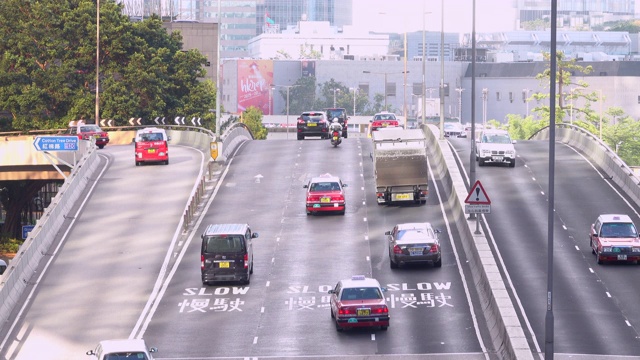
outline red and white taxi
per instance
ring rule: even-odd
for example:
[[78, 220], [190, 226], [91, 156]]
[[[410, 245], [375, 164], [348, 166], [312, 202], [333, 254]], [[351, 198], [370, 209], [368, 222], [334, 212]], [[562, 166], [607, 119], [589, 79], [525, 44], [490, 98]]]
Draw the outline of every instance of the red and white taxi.
[[605, 261], [613, 261], [636, 262], [640, 261], [640, 240], [637, 229], [629, 216], [617, 214], [602, 214], [597, 218], [596, 222], [591, 225], [589, 236], [590, 245], [592, 249], [592, 253], [595, 254], [598, 264], [602, 264]]
[[400, 126], [399, 122], [394, 113], [382, 112], [384, 113], [379, 113], [374, 115], [371, 121], [370, 119], [369, 133], [368, 137], [372, 137], [372, 133], [380, 129], [387, 128], [395, 128]]
[[344, 215], [346, 208], [346, 204], [344, 188], [347, 187], [347, 184], [343, 184], [340, 178], [327, 173], [311, 179], [308, 184], [302, 186], [307, 189], [305, 206], [307, 215], [309, 215], [320, 212], [337, 212]]
[[372, 278], [367, 278], [363, 275], [356, 275], [351, 278], [342, 280], [338, 282], [334, 289], [327, 291], [330, 295], [330, 306], [331, 316], [335, 321], [336, 330], [341, 331], [346, 328], [379, 327], [383, 330], [387, 330], [390, 323], [390, 319], [388, 307], [383, 292], [386, 292], [386, 288], [382, 288], [377, 280]]
[[107, 132], [103, 131], [98, 125], [94, 124], [86, 124], [83, 119], [76, 121], [71, 121], [67, 130], [62, 134], [77, 136], [81, 140], [90, 140], [95, 137], [95, 143], [98, 148], [101, 149], [108, 144], [109, 140], [109, 136]]
[[134, 139], [135, 161], [135, 165], [138, 166], [144, 163], [161, 163], [165, 165], [169, 165], [169, 152], [168, 143], [170, 139], [165, 130], [160, 128], [148, 127], [137, 131]]

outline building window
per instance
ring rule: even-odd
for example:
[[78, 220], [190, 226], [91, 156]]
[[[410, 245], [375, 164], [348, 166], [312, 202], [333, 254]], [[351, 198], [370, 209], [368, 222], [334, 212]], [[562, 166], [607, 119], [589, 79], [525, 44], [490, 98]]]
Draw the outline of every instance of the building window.
[[514, 99], [513, 96], [513, 92], [509, 92], [509, 99], [511, 103], [512, 103]]
[[413, 83], [412, 88], [412, 94], [422, 96], [422, 83]]
[[496, 101], [500, 101], [501, 100], [501, 96], [500, 92], [496, 92]]
[[396, 96], [396, 83], [394, 82], [390, 83], [387, 83], [385, 92], [386, 96]]
[[[369, 84], [367, 83], [363, 84], [359, 84], [359, 92], [367, 95], [368, 97], [369, 93]], [[640, 101], [640, 96], [639, 98], [639, 103]]]

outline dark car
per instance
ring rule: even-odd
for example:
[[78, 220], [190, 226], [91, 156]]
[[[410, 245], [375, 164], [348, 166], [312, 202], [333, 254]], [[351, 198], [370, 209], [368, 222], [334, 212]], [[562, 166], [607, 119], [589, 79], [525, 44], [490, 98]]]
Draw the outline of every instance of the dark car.
[[389, 241], [389, 249], [390, 267], [394, 269], [399, 267], [401, 264], [416, 263], [430, 263], [437, 267], [441, 267], [442, 263], [440, 246], [438, 236], [439, 230], [434, 229], [430, 223], [405, 223], [396, 225], [393, 230], [385, 232]]
[[328, 122], [332, 122], [334, 118], [337, 118], [342, 127], [342, 137], [347, 139], [348, 135], [348, 130], [347, 128], [349, 117], [347, 116], [346, 109], [342, 108], [329, 108], [325, 109], [326, 114]]
[[335, 322], [336, 331], [341, 331], [346, 328], [378, 327], [382, 330], [387, 330], [390, 322], [389, 310], [383, 293], [387, 289], [380, 286], [379, 282], [375, 279], [366, 277], [362, 275], [356, 275], [349, 279], [345, 279], [338, 282], [334, 289], [327, 291], [330, 295], [330, 305], [331, 317]]
[[239, 281], [249, 285], [250, 277], [253, 272], [253, 250], [252, 243], [253, 239], [258, 237], [258, 233], [252, 232], [250, 228], [247, 224], [213, 224], [208, 226], [201, 237], [202, 241], [201, 248], [201, 269], [202, 283], [206, 285], [215, 281]]
[[104, 148], [109, 142], [109, 137], [108, 133], [102, 130], [98, 125], [92, 124], [85, 124], [84, 121], [79, 121], [77, 122], [73, 121], [69, 124], [69, 128], [64, 132], [64, 135], [70, 135], [77, 136], [81, 140], [89, 140], [94, 137], [96, 146], [100, 149]]
[[309, 136], [319, 136], [323, 139], [328, 139], [329, 135], [328, 131], [329, 123], [324, 112], [320, 111], [310, 111], [306, 112], [303, 112], [297, 120], [297, 139], [302, 140]]

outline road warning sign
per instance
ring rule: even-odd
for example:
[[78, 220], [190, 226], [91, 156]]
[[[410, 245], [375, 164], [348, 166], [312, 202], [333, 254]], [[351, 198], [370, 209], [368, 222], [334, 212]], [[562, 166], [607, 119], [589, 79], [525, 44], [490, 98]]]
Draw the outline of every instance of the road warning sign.
[[491, 202], [487, 194], [480, 181], [478, 179], [472, 187], [465, 201], [466, 204], [483, 205], [490, 205]]

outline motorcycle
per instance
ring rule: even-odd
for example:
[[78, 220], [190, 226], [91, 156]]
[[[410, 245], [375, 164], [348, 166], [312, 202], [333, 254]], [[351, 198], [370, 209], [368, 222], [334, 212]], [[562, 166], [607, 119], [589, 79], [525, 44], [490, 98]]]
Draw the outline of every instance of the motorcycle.
[[329, 129], [331, 133], [331, 144], [335, 147], [337, 147], [341, 142], [342, 127], [338, 122], [337, 117], [333, 122]]

